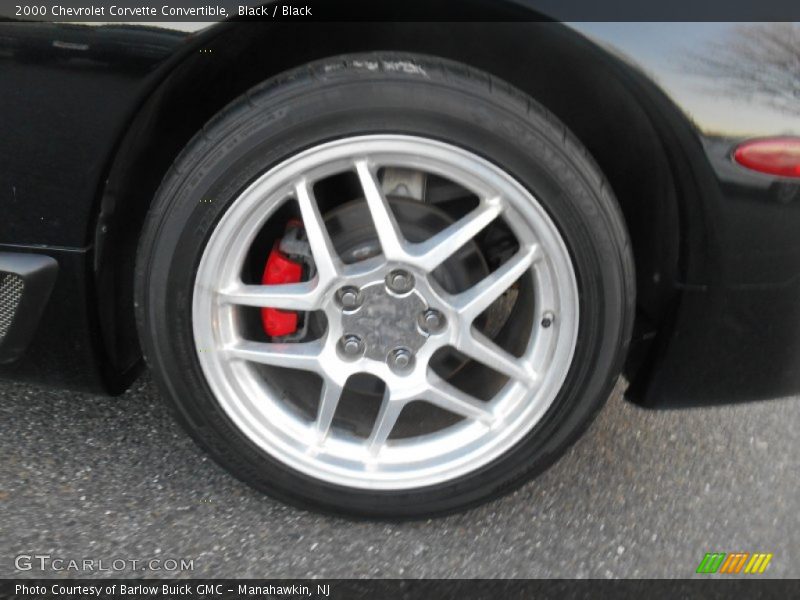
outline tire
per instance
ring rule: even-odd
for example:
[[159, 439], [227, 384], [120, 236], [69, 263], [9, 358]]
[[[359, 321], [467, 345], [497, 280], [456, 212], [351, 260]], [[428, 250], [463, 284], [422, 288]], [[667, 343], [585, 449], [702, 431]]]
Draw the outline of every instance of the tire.
[[[164, 178], [147, 218], [138, 250], [136, 272], [136, 316], [144, 355], [167, 402], [184, 428], [220, 464], [249, 485], [286, 502], [305, 507], [363, 517], [404, 518], [444, 514], [472, 506], [509, 491], [549, 466], [585, 429], [610, 394], [623, 364], [631, 332], [635, 297], [633, 261], [621, 212], [605, 179], [584, 148], [556, 118], [524, 94], [492, 76], [457, 63], [424, 56], [384, 53], [340, 56], [301, 67], [260, 84], [225, 108], [189, 143]], [[500, 455], [471, 466], [440, 466], [455, 474], [432, 481], [415, 477], [411, 466], [406, 481], [425, 481], [420, 485], [384, 483], [343, 484], [337, 478], [299, 467], [258, 441], [227, 406], [209, 374], [218, 349], [198, 348], [197, 283], [206, 253], [236, 202], [263, 175], [299, 155], [347, 138], [404, 136], [457, 154], [463, 149], [472, 160], [503, 172], [537, 202], [563, 243], [576, 290], [576, 318], [570, 356], [541, 416]], [[547, 259], [542, 269], [557, 269], [557, 258]], [[571, 326], [559, 323], [558, 336]], [[274, 385], [266, 374], [266, 393]], [[547, 326], [531, 320], [533, 328]]]

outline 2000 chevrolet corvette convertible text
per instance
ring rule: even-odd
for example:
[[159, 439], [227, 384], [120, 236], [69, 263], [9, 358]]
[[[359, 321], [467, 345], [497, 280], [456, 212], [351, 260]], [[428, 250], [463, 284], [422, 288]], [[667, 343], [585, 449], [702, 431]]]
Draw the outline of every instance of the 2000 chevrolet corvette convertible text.
[[[631, 382], [627, 397], [649, 407], [767, 398], [800, 391], [800, 110], [796, 107], [800, 30], [794, 24], [548, 23], [534, 21], [510, 23], [333, 23], [229, 22], [214, 24], [0, 23], [0, 377], [115, 394], [124, 391], [146, 361], [179, 422], [220, 464], [258, 489], [300, 505], [365, 516], [413, 516], [451, 512], [501, 494], [546, 468], [587, 427], [623, 371]], [[505, 4], [486, 1], [487, 16]]]

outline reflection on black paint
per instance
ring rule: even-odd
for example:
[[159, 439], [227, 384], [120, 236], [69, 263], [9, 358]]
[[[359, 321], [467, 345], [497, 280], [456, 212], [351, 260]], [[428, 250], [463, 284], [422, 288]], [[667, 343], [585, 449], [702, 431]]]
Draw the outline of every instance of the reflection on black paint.
[[707, 42], [702, 48], [694, 49], [683, 58], [688, 72], [703, 79], [703, 87], [710, 93], [721, 94], [778, 110], [788, 114], [800, 115], [800, 24], [785, 22], [736, 25], [720, 39]]
[[136, 25], [89, 25], [42, 23], [0, 23], [0, 58], [13, 58], [21, 62], [46, 64], [50, 63], [67, 64], [74, 67], [108, 66], [118, 69], [137, 71], [148, 70], [155, 63], [169, 56], [184, 38], [184, 34], [160, 27]]
[[186, 34], [152, 26], [0, 22], [0, 113], [3, 117], [0, 140], [0, 215], [13, 213], [14, 219], [0, 219], [0, 243], [43, 244], [81, 248], [89, 244], [97, 191], [121, 124], [133, 114], [145, 82], [186, 38]]

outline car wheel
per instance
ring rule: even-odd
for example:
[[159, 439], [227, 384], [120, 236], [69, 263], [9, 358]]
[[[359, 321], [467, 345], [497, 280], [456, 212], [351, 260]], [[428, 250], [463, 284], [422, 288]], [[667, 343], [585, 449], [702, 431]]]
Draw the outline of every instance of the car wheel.
[[597, 167], [567, 129], [533, 100], [496, 78], [453, 62], [415, 55], [372, 54], [338, 57], [307, 65], [258, 85], [217, 115], [188, 145], [164, 179], [148, 217], [140, 244], [136, 271], [137, 319], [145, 357], [181, 424], [220, 464], [254, 487], [292, 503], [361, 516], [406, 517], [444, 513], [476, 504], [516, 486], [550, 464], [583, 430], [609, 394], [621, 368], [630, 334], [634, 302], [633, 263], [620, 211]]

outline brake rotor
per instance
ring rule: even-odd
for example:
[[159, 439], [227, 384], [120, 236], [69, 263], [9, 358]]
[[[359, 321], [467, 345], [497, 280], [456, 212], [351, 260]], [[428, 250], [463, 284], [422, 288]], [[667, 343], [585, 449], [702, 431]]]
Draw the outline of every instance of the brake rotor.
[[[336, 251], [344, 262], [349, 264], [369, 259], [381, 253], [381, 249], [369, 211], [364, 201], [356, 200], [339, 206], [326, 215], [326, 224]], [[406, 198], [392, 197], [389, 201], [398, 224], [404, 236], [409, 242], [416, 243], [424, 241], [453, 223], [453, 219], [443, 211], [430, 204]], [[475, 240], [471, 240], [433, 272], [433, 276], [447, 292], [452, 293], [466, 289], [489, 274], [489, 268]]]

